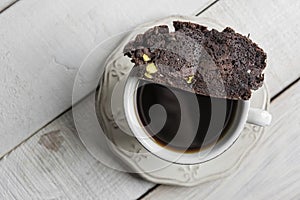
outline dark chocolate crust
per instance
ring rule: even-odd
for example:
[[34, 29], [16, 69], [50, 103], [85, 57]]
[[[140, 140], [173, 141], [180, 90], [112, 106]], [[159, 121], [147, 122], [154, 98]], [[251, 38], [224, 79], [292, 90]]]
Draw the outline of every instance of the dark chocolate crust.
[[[248, 100], [251, 96], [251, 91], [257, 89], [262, 86], [264, 78], [263, 70], [266, 66], [266, 55], [262, 49], [248, 38], [236, 32], [232, 29], [228, 27], [221, 32], [214, 29], [208, 31], [207, 27], [197, 24], [188, 22], [174, 21], [173, 24], [175, 31], [170, 33], [168, 26], [163, 25], [154, 27], [142, 34], [137, 35], [135, 39], [127, 44], [124, 49], [124, 55], [130, 57], [135, 65], [132, 72], [135, 76], [161, 84], [178, 88], [198, 94], [220, 98]], [[151, 66], [147, 68], [151, 63]]]

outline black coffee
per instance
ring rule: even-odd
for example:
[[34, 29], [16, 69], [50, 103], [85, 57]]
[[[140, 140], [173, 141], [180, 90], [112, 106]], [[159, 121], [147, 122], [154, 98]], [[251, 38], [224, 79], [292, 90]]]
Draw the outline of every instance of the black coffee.
[[162, 85], [141, 81], [137, 93], [137, 109], [139, 116], [141, 122], [150, 136], [159, 144], [166, 147], [177, 151], [192, 152], [206, 148], [220, 140], [224, 135], [234, 116], [234, 111], [236, 107], [237, 101], [209, 97], [195, 94], [181, 90], [167, 87]]

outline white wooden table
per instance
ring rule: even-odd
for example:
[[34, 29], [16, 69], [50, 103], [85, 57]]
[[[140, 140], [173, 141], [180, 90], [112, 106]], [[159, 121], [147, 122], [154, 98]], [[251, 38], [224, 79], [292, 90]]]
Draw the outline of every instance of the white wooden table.
[[[173, 199], [300, 199], [300, 41], [298, 37], [300, 33], [300, 2], [281, 0], [189, 0], [185, 1], [175, 0], [114, 1], [96, 0], [0, 0], [0, 158], [0, 199]], [[80, 63], [90, 50], [97, 44], [114, 34], [134, 28], [138, 24], [172, 14], [195, 15], [211, 18], [231, 27], [246, 35], [250, 32], [250, 37], [260, 45], [268, 54], [268, 66], [266, 72], [266, 79], [272, 98], [270, 109], [274, 119], [272, 124], [267, 130], [262, 139], [243, 162], [237, 171], [228, 177], [191, 188], [158, 185], [142, 180], [131, 175], [113, 170], [103, 165], [89, 154], [78, 138], [73, 122], [70, 108], [73, 82]], [[88, 85], [82, 93], [83, 98], [91, 89]], [[76, 106], [84, 106], [84, 101]]]

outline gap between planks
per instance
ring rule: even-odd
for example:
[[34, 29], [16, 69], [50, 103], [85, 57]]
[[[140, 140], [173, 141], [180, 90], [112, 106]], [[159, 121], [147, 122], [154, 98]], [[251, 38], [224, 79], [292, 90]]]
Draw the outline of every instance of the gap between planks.
[[1, 14], [14, 5], [21, 0], [1, 0], [0, 5], [0, 14]]
[[195, 15], [198, 16], [204, 12], [215, 4], [219, 1], [221, 0], [216, 0], [210, 4], [205, 8]]
[[297, 83], [300, 79], [300, 77], [294, 81], [287, 86], [282, 90], [273, 96], [270, 100], [272, 102], [283, 93], [294, 85], [297, 84]]

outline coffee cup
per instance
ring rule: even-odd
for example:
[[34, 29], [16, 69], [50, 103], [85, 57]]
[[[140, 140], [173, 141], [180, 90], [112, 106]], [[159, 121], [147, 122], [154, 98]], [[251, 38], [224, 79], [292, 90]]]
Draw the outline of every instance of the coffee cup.
[[156, 156], [160, 158], [173, 163], [188, 164], [195, 164], [208, 161], [220, 155], [232, 146], [241, 134], [246, 123], [262, 126], [268, 126], [271, 122], [271, 115], [265, 110], [250, 107], [250, 100], [232, 100], [203, 96], [178, 89], [139, 79], [133, 76], [129, 76], [124, 84], [123, 106], [126, 119], [129, 128], [133, 135], [143, 147]]

